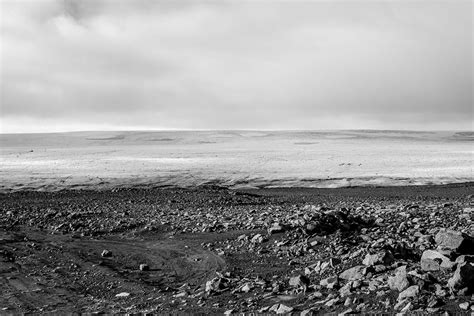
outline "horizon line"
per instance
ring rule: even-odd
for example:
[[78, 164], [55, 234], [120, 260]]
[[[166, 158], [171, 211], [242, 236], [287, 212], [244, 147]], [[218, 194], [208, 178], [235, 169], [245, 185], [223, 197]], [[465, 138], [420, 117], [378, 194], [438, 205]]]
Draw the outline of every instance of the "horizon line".
[[347, 132], [354, 131], [362, 132], [365, 131], [394, 132], [415, 132], [419, 133], [436, 132], [474, 132], [472, 130], [454, 130], [449, 129], [429, 130], [398, 129], [386, 129], [364, 128], [356, 129], [352, 128], [350, 129], [129, 129], [119, 130], [121, 129], [113, 130], [78, 130], [58, 131], [46, 132], [48, 131], [14, 132], [4, 132], [0, 131], [0, 135], [33, 134], [67, 134], [76, 133], [109, 132], [182, 132], [324, 132], [347, 131]]

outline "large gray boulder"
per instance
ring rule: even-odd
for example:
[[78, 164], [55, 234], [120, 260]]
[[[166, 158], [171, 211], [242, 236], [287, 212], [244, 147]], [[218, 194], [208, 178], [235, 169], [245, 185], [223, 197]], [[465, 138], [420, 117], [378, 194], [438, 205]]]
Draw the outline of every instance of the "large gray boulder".
[[408, 298], [413, 298], [419, 295], [420, 290], [418, 285], [414, 285], [409, 287], [400, 293], [397, 300], [400, 302]]
[[373, 266], [379, 264], [388, 265], [394, 262], [394, 257], [390, 251], [383, 251], [375, 254], [367, 254], [364, 259], [362, 263], [367, 266]]
[[421, 259], [421, 266], [422, 270], [427, 271], [437, 271], [443, 268], [446, 269], [452, 269], [455, 263], [453, 262], [447, 257], [437, 251], [431, 250], [427, 250], [423, 252]]
[[410, 284], [408, 279], [407, 277], [406, 266], [402, 266], [398, 268], [397, 268], [394, 276], [388, 278], [388, 284], [390, 288], [390, 289], [395, 290], [402, 291], [407, 288]]
[[474, 238], [464, 233], [452, 230], [445, 229], [441, 229], [434, 238], [439, 248], [444, 249], [448, 249], [453, 251], [459, 254], [464, 254], [469, 255], [474, 254]]
[[351, 281], [358, 280], [362, 279], [366, 273], [366, 267], [362, 265], [358, 265], [358, 266], [353, 267], [342, 272], [339, 276], [340, 279]]
[[457, 258], [456, 263], [457, 261], [457, 267], [452, 277], [448, 281], [448, 285], [451, 289], [455, 290], [460, 289], [467, 287], [470, 291], [474, 291], [474, 256], [464, 256], [464, 255]]

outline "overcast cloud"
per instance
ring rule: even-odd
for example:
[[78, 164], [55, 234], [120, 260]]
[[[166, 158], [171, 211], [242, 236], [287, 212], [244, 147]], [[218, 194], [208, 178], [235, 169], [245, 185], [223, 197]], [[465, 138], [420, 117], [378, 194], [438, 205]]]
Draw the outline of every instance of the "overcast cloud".
[[472, 2], [452, 0], [441, 1], [231, 1], [61, 0], [1, 1], [1, 132], [10, 132], [109, 129], [337, 129], [355, 128], [472, 130], [473, 121]]

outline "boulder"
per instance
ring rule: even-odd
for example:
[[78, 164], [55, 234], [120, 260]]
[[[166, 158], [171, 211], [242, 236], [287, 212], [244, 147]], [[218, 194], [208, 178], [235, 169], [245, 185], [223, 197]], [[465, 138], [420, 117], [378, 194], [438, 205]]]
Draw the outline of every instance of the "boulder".
[[441, 229], [435, 237], [435, 241], [441, 249], [449, 249], [454, 251], [460, 254], [468, 254], [466, 255], [474, 254], [474, 238], [464, 233], [452, 230]]
[[140, 264], [139, 266], [139, 270], [144, 271], [149, 271], [150, 269], [150, 268], [148, 264]]
[[437, 271], [441, 269], [442, 268], [447, 269], [451, 269], [454, 265], [455, 263], [453, 262], [447, 257], [437, 251], [431, 250], [427, 250], [423, 252], [421, 259], [421, 266], [422, 270], [427, 271]]
[[363, 260], [363, 264], [367, 266], [373, 266], [379, 264], [389, 265], [389, 264], [393, 263], [394, 259], [393, 254], [389, 251], [384, 251], [376, 254], [367, 254]]
[[395, 290], [402, 291], [405, 289], [409, 286], [409, 282], [407, 277], [406, 266], [402, 266], [398, 268], [397, 268], [394, 276], [388, 278], [388, 284], [390, 288], [390, 289]]
[[280, 223], [273, 223], [273, 225], [268, 229], [268, 233], [271, 235], [272, 234], [281, 233], [287, 230], [287, 227], [284, 225]]
[[452, 277], [448, 281], [448, 285], [452, 290], [461, 289], [467, 287], [469, 290], [474, 291], [474, 256], [461, 256], [456, 260], [457, 264], [457, 267]]
[[359, 280], [363, 278], [366, 273], [366, 267], [362, 265], [358, 265], [344, 271], [339, 275], [339, 278], [345, 280], [351, 281], [355, 280]]
[[112, 252], [108, 250], [106, 250], [106, 249], [102, 251], [101, 256], [104, 257], [110, 257], [112, 256]]
[[326, 288], [331, 289], [335, 288], [338, 284], [338, 278], [337, 276], [333, 276], [331, 277], [330, 277], [323, 279], [320, 281], [320, 285]]
[[289, 285], [293, 287], [306, 287], [309, 285], [310, 281], [308, 277], [304, 275], [296, 275], [298, 276], [291, 277], [289, 280]]
[[463, 310], [468, 310], [469, 308], [469, 302], [463, 302], [465, 303], [460, 303], [459, 306], [460, 309]]
[[255, 244], [264, 242], [265, 241], [265, 237], [261, 234], [258, 234], [254, 235], [250, 241]]
[[408, 298], [412, 298], [417, 296], [419, 294], [420, 290], [418, 285], [414, 285], [409, 287], [400, 293], [397, 300], [400, 302]]
[[125, 298], [130, 296], [130, 293], [126, 292], [123, 292], [116, 294], [115, 297], [124, 298]]
[[339, 293], [341, 297], [343, 297], [350, 296], [352, 292], [352, 283], [351, 281], [347, 283], [342, 287], [340, 288]]
[[275, 304], [268, 310], [271, 312], [273, 312], [277, 314], [285, 314], [289, 313], [293, 311], [293, 308], [285, 305], [283, 304]]

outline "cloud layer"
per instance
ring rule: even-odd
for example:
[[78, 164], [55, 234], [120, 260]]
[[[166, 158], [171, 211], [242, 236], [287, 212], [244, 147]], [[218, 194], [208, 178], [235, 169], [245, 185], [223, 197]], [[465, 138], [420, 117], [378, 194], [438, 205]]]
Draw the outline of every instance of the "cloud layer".
[[420, 129], [472, 129], [472, 75], [472, 1], [466, 1], [263, 1], [221, 1], [83, 0], [2, 0], [1, 5], [1, 128], [3, 132], [106, 129], [326, 129], [353, 128]]

